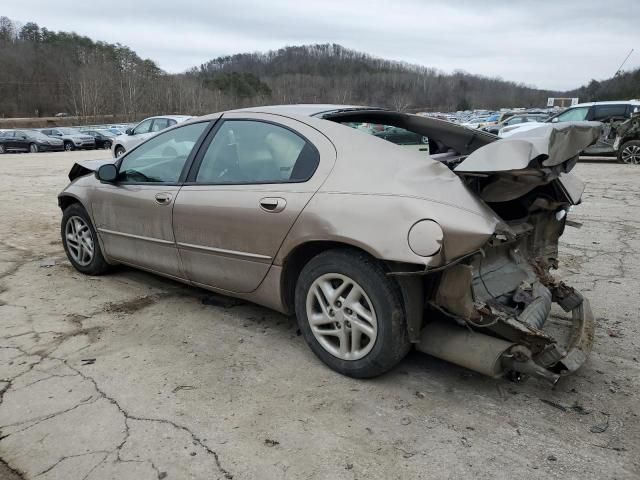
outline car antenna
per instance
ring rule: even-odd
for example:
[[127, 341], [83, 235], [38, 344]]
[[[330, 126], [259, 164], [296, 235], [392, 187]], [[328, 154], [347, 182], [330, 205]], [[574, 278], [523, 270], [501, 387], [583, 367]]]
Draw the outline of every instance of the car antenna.
[[624, 65], [633, 52], [635, 50], [632, 48], [629, 53], [625, 58], [624, 60], [617, 70], [614, 75], [614, 77], [616, 77], [621, 74], [621, 70]]

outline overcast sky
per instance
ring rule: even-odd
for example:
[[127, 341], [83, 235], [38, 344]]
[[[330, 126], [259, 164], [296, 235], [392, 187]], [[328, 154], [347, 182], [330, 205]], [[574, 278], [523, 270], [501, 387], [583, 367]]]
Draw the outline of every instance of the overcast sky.
[[496, 76], [543, 88], [564, 90], [580, 86], [593, 78], [602, 79], [612, 76], [631, 48], [636, 48], [624, 69], [640, 68], [640, 0], [487, 0], [432, 0], [166, 0], [140, 1], [110, 0], [97, 3], [84, 0], [1, 0], [0, 14], [21, 22], [33, 21], [50, 29], [72, 31], [100, 40], [128, 45], [142, 57], [154, 59], [165, 71], [179, 72], [219, 55], [275, 49], [288, 45], [331, 42], [384, 58], [410, 62], [451, 72], [457, 69], [488, 76]]

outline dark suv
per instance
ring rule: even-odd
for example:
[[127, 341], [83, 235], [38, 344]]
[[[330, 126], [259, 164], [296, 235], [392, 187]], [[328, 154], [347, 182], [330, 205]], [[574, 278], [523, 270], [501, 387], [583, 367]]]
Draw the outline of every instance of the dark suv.
[[[631, 100], [627, 101], [614, 101], [585, 103], [575, 105], [549, 118], [544, 122], [549, 123], [576, 121], [598, 121], [603, 123], [604, 127], [601, 135], [595, 144], [587, 148], [583, 153], [589, 155], [620, 155], [620, 151], [614, 145], [619, 126], [640, 110], [640, 100]], [[530, 122], [503, 128], [499, 134], [504, 137], [507, 129], [509, 135], [521, 132], [535, 127], [540, 124]]]
[[636, 100], [624, 101], [596, 102], [580, 104], [573, 106], [562, 112], [548, 119], [547, 122], [579, 121], [581, 120], [596, 121], [602, 122], [604, 125], [603, 133], [595, 144], [585, 150], [584, 154], [599, 155], [620, 155], [620, 153], [614, 145], [617, 134], [617, 130], [621, 124], [627, 120], [635, 113], [640, 111], [640, 101]]

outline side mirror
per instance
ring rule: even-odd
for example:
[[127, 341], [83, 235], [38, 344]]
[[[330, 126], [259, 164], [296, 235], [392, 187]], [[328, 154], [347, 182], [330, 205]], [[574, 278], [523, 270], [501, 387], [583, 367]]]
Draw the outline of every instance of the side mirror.
[[552, 119], [551, 120], [552, 123], [556, 123], [558, 122], [558, 118], [556, 117], [555, 117]]
[[127, 128], [125, 132], [128, 135], [133, 135], [133, 129], [131, 128]]
[[96, 173], [96, 177], [102, 182], [109, 183], [113, 183], [116, 179], [118, 174], [118, 170], [114, 164], [106, 164], [99, 167], [98, 171]]

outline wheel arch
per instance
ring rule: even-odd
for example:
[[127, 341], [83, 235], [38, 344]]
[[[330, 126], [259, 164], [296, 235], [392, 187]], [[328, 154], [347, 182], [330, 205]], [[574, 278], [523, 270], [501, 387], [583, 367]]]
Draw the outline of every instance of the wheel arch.
[[[379, 259], [361, 247], [345, 242], [331, 240], [317, 240], [303, 243], [294, 248], [284, 259], [282, 268], [281, 285], [282, 302], [288, 312], [294, 312], [295, 292], [296, 284], [300, 274], [305, 265], [313, 258], [324, 251], [338, 249], [354, 250], [363, 253], [380, 264], [386, 272], [411, 271], [415, 269], [408, 265], [385, 261]], [[402, 300], [410, 341], [415, 342], [419, 341], [419, 335], [422, 324], [425, 298], [428, 284], [423, 276], [417, 275], [409, 275], [407, 276], [390, 276], [402, 294]]]
[[72, 204], [74, 203], [78, 203], [82, 205], [82, 203], [76, 196], [66, 193], [58, 196], [58, 204], [59, 208], [63, 211], [67, 208]]

